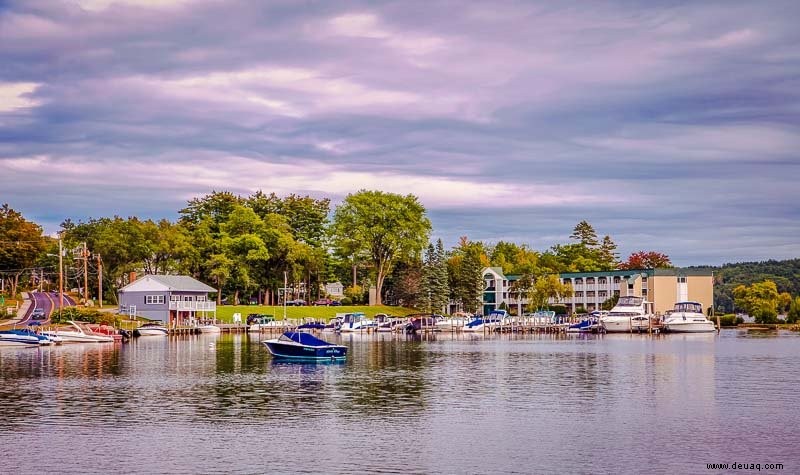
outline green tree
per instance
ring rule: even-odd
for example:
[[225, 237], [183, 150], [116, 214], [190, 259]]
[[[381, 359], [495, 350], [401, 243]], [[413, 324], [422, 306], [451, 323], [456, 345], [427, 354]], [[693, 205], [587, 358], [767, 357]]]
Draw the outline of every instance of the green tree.
[[539, 253], [529, 248], [525, 245], [519, 245], [510, 242], [500, 241], [491, 249], [490, 256], [490, 261], [492, 266], [501, 267], [505, 274], [533, 274], [537, 273], [541, 270], [539, 266]]
[[12, 297], [17, 294], [20, 276], [31, 270], [30, 268], [45, 251], [47, 241], [42, 233], [42, 229], [39, 225], [27, 220], [18, 212], [13, 209], [6, 203], [0, 209], [0, 271], [9, 276]]
[[797, 323], [800, 319], [800, 296], [793, 299], [790, 305], [787, 315], [786, 319], [787, 323]]
[[781, 314], [785, 314], [789, 309], [792, 302], [792, 296], [787, 292], [783, 292], [779, 294], [778, 303], [778, 312]]
[[424, 247], [431, 229], [431, 223], [425, 215], [425, 209], [414, 195], [403, 196], [386, 192], [362, 190], [356, 193], [348, 195], [342, 204], [335, 209], [332, 231], [333, 241], [335, 246], [358, 255], [363, 253], [369, 257], [375, 273], [376, 295], [376, 303], [381, 306], [383, 285], [385, 279], [397, 261], [420, 253]]
[[571, 285], [567, 283], [562, 283], [557, 274], [548, 274], [538, 276], [526, 275], [519, 279], [512, 288], [512, 291], [516, 292], [525, 296], [528, 306], [528, 311], [533, 311], [547, 307], [551, 299], [557, 303], [564, 299], [569, 298], [574, 294]]
[[587, 221], [583, 220], [575, 226], [571, 235], [570, 238], [576, 240], [584, 247], [588, 249], [593, 249], [598, 247], [599, 245], [597, 234], [594, 228]]
[[425, 309], [435, 312], [442, 311], [446, 308], [449, 301], [450, 292], [448, 278], [446, 252], [440, 238], [435, 245], [430, 244], [426, 252], [423, 270], [423, 283], [420, 298]]
[[736, 306], [742, 309], [755, 319], [756, 323], [774, 323], [776, 320], [779, 301], [779, 295], [776, 284], [772, 281], [766, 280], [766, 281], [755, 283], [749, 286], [740, 285], [733, 290], [734, 300]]
[[619, 259], [619, 254], [616, 252], [617, 246], [613, 241], [610, 236], [605, 235], [599, 248], [599, 260], [604, 270], [609, 270], [614, 269], [617, 267]]
[[466, 312], [475, 313], [479, 308], [481, 303], [484, 284], [481, 270], [489, 265], [489, 261], [482, 243], [469, 241], [465, 235], [459, 239], [459, 244], [454, 248], [448, 261], [449, 284], [453, 300]]

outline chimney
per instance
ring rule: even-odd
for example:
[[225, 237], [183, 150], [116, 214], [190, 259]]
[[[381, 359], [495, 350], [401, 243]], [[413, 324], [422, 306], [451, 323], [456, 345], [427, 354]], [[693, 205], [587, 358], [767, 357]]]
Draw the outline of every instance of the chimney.
[[129, 273], [129, 283], [133, 283], [136, 279], [137, 277], [137, 273], [134, 271], [133, 271]]

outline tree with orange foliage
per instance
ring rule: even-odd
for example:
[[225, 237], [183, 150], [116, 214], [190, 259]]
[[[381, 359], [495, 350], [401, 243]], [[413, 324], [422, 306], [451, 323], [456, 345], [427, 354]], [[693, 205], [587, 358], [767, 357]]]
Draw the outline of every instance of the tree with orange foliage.
[[623, 270], [640, 269], [669, 268], [674, 267], [671, 262], [669, 256], [660, 252], [650, 251], [638, 251], [633, 253], [628, 257], [627, 261], [619, 264], [618, 268]]

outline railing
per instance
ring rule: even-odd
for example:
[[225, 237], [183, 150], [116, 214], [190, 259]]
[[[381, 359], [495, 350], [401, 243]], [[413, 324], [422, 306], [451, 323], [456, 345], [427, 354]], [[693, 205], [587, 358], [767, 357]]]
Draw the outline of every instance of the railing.
[[169, 301], [169, 310], [186, 311], [216, 311], [216, 302], [204, 301]]

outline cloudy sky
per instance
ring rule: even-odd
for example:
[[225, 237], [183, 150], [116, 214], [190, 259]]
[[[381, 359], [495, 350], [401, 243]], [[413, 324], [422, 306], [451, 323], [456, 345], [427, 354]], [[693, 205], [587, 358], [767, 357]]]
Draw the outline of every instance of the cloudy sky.
[[573, 226], [584, 218], [617, 242], [623, 256], [640, 249], [666, 252], [678, 266], [800, 257], [800, 2], [561, 1], [557, 2], [400, 1], [396, 2], [200, 0], [0, 0], [0, 199], [52, 231], [64, 220], [116, 215], [174, 219], [187, 200], [215, 189], [247, 194], [257, 190], [308, 194], [337, 201], [360, 188], [417, 194], [428, 210], [437, 236], [452, 246], [461, 234], [477, 240], [524, 242], [540, 250], [567, 240]]

